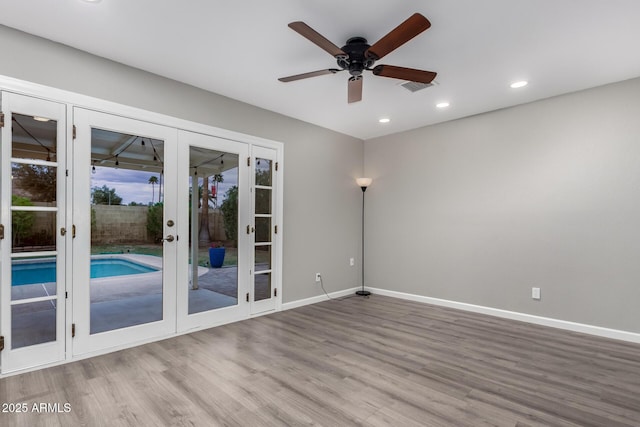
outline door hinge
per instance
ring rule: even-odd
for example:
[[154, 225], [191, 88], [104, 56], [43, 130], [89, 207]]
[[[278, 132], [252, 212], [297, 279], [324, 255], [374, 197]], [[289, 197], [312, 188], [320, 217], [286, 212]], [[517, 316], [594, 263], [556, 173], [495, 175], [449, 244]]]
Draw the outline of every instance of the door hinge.
[[250, 166], [250, 157], [248, 157], [247, 160], [247, 166]]
[[72, 138], [75, 139], [76, 139], [77, 133], [76, 125], [73, 125], [72, 128]]
[[68, 299], [68, 292], [65, 292], [65, 299]]
[[249, 294], [247, 291], [246, 296], [246, 302], [249, 302]]
[[74, 225], [72, 225], [72, 238], [75, 238], [76, 236], [76, 226]]
[[4, 350], [4, 336], [0, 336], [0, 351]]
[[278, 171], [279, 164], [277, 161], [275, 164], [275, 171]]
[[274, 288], [274, 297], [277, 297], [277, 288]]
[[250, 225], [247, 225], [246, 229], [246, 233], [249, 234], [250, 234]]
[[4, 127], [4, 113], [0, 113], [0, 128]]
[[60, 232], [61, 236], [65, 236], [66, 234], [67, 233], [66, 228], [62, 227], [61, 226]]
[[278, 232], [278, 225], [275, 225], [274, 229], [274, 233], [277, 234]]
[[69, 171], [67, 170], [69, 169], [65, 170], [65, 176], [68, 177], [69, 175]]
[[75, 330], [76, 326], [74, 322], [72, 325], [72, 338], [75, 337]]
[[4, 237], [5, 230], [4, 225], [0, 224], [0, 240], [4, 239], [5, 235]]

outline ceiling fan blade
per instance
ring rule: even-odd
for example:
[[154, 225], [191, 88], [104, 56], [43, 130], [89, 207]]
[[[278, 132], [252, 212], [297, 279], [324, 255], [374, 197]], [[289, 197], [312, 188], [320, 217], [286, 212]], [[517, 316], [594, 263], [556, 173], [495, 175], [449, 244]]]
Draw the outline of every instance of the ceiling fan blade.
[[324, 70], [321, 70], [285, 77], [277, 79], [282, 82], [289, 82], [308, 78], [313, 77], [329, 74], [334, 74], [343, 70], [333, 69], [328, 69]]
[[427, 84], [432, 82], [435, 78], [437, 74], [436, 72], [415, 69], [388, 65], [379, 65], [374, 67], [372, 71], [374, 75], [421, 83]]
[[349, 79], [348, 84], [348, 103], [352, 103], [361, 101], [362, 97], [362, 93], [363, 81], [362, 76], [354, 76]]
[[430, 22], [422, 14], [415, 13], [373, 45], [366, 52], [367, 56], [373, 57], [377, 60], [380, 59], [407, 42], [431, 26]]
[[347, 54], [337, 46], [313, 29], [302, 21], [296, 21], [288, 24], [289, 27], [318, 46], [326, 51], [330, 54], [335, 57], [341, 55], [345, 55]]

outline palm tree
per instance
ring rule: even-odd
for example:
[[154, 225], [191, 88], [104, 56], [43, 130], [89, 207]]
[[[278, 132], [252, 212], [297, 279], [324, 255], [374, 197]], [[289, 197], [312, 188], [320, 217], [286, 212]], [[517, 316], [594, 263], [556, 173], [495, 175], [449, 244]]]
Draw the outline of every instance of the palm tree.
[[152, 175], [149, 179], [148, 183], [152, 184], [152, 204], [154, 203], [155, 195], [155, 184], [159, 183], [158, 182], [158, 178], [157, 177]]
[[[203, 185], [199, 189], [202, 202], [201, 205], [201, 211], [199, 235], [199, 240], [200, 244], [208, 244], [212, 239], [209, 230], [209, 202], [212, 202], [214, 208], [217, 208], [217, 196], [218, 184], [224, 181], [222, 174], [216, 174], [211, 177], [207, 176], [203, 178]], [[215, 187], [215, 195], [210, 192], [209, 187], [209, 181], [210, 177]]]
[[204, 245], [208, 244], [211, 240], [209, 229], [209, 218], [208, 213], [209, 209], [209, 193], [208, 189], [209, 181], [209, 177], [205, 176], [203, 179], [202, 194], [202, 200], [200, 221], [199, 238], [199, 244]]
[[223, 182], [224, 180], [222, 174], [215, 174], [212, 179], [215, 187], [215, 194], [211, 195], [212, 203], [213, 201], [214, 208], [217, 208], [218, 189], [219, 183]]

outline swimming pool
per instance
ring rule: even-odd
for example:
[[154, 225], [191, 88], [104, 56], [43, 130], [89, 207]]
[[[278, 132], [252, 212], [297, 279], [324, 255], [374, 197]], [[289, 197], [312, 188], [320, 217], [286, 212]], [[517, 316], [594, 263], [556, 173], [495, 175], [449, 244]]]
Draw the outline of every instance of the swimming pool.
[[[12, 286], [17, 286], [40, 283], [56, 282], [56, 267], [54, 259], [40, 259], [13, 263], [12, 266]], [[90, 275], [91, 278], [100, 278], [116, 276], [138, 274], [159, 271], [159, 269], [121, 258], [97, 258], [91, 260]]]

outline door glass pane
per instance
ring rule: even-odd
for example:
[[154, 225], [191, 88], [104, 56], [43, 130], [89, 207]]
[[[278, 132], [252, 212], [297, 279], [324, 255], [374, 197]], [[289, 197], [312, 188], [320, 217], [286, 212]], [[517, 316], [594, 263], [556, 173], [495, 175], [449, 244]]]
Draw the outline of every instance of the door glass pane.
[[56, 341], [56, 300], [50, 300], [31, 303], [20, 304], [11, 306], [11, 325], [12, 349], [14, 349], [49, 342]]
[[[12, 117], [11, 174], [11, 252], [26, 255], [30, 252], [56, 251], [57, 187], [57, 121], [14, 113]], [[12, 258], [11, 267], [11, 301], [56, 296], [56, 257], [27, 257]], [[13, 337], [13, 348], [49, 341], [55, 341], [55, 310], [52, 301], [17, 305], [12, 307], [12, 315], [18, 323], [12, 323], [12, 328], [15, 332], [26, 333], [25, 337]], [[35, 313], [31, 319], [27, 313]], [[47, 320], [52, 315], [52, 323]], [[54, 334], [49, 334], [51, 327]]]
[[255, 159], [255, 169], [254, 222], [255, 226], [254, 243], [254, 301], [259, 301], [271, 298], [271, 273], [265, 272], [271, 269], [272, 216], [273, 212], [272, 203], [272, 179], [273, 161], [259, 157]]
[[255, 301], [258, 301], [268, 299], [271, 297], [271, 273], [264, 273], [260, 274], [256, 273], [254, 276], [254, 287]]
[[266, 189], [256, 188], [255, 207], [255, 214], [271, 214], [271, 199], [272, 189]]
[[51, 257], [46, 257], [20, 258], [12, 260], [12, 274], [11, 293], [13, 301], [31, 298], [36, 298], [52, 296], [56, 295], [56, 256]]
[[164, 223], [163, 206], [163, 181], [164, 141], [98, 129], [92, 129], [91, 140], [91, 179], [91, 204], [90, 208], [91, 222], [90, 296], [90, 334], [163, 320], [163, 227]]
[[272, 161], [268, 159], [256, 158], [255, 175], [255, 184], [259, 186], [272, 186]]
[[255, 261], [254, 270], [257, 271], [271, 270], [271, 253], [272, 245], [255, 245], [255, 252], [254, 263]]
[[57, 122], [43, 117], [36, 117], [13, 113], [12, 116], [12, 133], [13, 137], [12, 154], [12, 158], [21, 159], [41, 160], [55, 162], [57, 161]]
[[190, 146], [189, 167], [190, 174], [189, 183], [189, 230], [190, 234], [189, 245], [189, 302], [188, 313], [192, 314], [234, 305], [238, 303], [238, 265], [237, 261], [238, 245], [238, 166], [239, 156], [236, 154]]
[[57, 167], [50, 165], [37, 165], [21, 163], [12, 163], [12, 174], [11, 178], [12, 188], [12, 205], [31, 206], [52, 207], [56, 207], [57, 171]]
[[[56, 250], [56, 211], [39, 211], [13, 210], [12, 215], [12, 253], [18, 253], [29, 252], [52, 251]], [[17, 203], [21, 203], [20, 199]]]
[[255, 239], [256, 243], [265, 242], [271, 242], [271, 217], [255, 217]]

